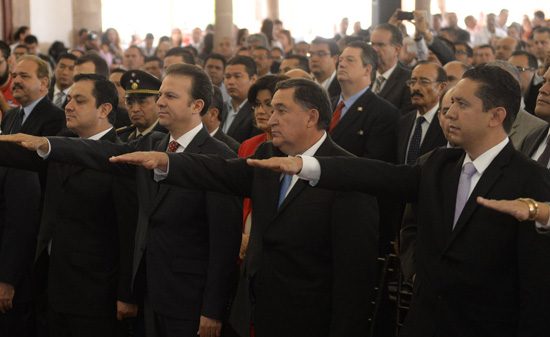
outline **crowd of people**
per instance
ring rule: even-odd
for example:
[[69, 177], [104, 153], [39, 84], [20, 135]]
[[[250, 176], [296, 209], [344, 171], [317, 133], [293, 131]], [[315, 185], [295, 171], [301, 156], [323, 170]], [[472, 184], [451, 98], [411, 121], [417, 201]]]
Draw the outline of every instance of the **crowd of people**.
[[[245, 337], [254, 336], [409, 336], [549, 336], [550, 268], [550, 119], [550, 22], [540, 10], [520, 23], [508, 23], [509, 10], [486, 14], [484, 24], [467, 15], [461, 29], [456, 13], [429, 15], [420, 9], [406, 15], [415, 32], [408, 32], [399, 8], [387, 22], [363, 30], [358, 22], [349, 36], [345, 17], [336, 36], [297, 42], [280, 20], [264, 20], [260, 32], [251, 34], [244, 27], [214, 39], [214, 27], [196, 28], [186, 37], [178, 27], [157, 40], [150, 33], [142, 40], [135, 36], [125, 49], [117, 30], [111, 27], [101, 34], [81, 28], [72, 50], [55, 41], [46, 55], [39, 52], [37, 38], [28, 26], [17, 29], [11, 45], [0, 40], [0, 154], [0, 336], [207, 336]], [[411, 287], [412, 298], [403, 329], [380, 260], [398, 256], [397, 274]]]

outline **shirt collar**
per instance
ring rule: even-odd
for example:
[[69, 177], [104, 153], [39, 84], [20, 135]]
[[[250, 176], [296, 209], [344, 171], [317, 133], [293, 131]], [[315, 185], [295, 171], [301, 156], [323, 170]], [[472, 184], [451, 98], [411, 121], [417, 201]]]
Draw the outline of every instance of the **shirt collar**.
[[158, 118], [157, 121], [154, 123], [148, 128], [142, 132], [140, 132], [137, 128], [137, 126], [135, 130], [136, 132], [136, 137], [140, 135], [145, 135], [149, 133], [155, 128], [158, 123]]
[[329, 78], [327, 78], [324, 82], [320, 83], [315, 79], [314, 78], [314, 82], [318, 84], [322, 87], [328, 90], [328, 88], [336, 76], [336, 69]]
[[481, 176], [483, 173], [495, 158], [509, 142], [509, 138], [507, 137], [502, 141], [493, 147], [485, 152], [476, 159], [472, 161], [470, 157], [467, 153], [463, 162], [462, 166], [471, 161], [478, 172]]
[[[434, 107], [426, 112], [423, 116], [428, 123], [429, 125], [432, 121], [439, 107], [439, 103], [437, 103]], [[417, 111], [416, 118], [417, 118], [422, 115]]]
[[314, 156], [315, 154], [318, 150], [327, 137], [327, 133], [325, 132], [324, 132], [322, 137], [312, 146], [308, 149], [302, 154], [300, 155], [307, 156]]
[[381, 75], [382, 76], [387, 80], [391, 75], [396, 68], [397, 66], [397, 62], [395, 65], [385, 72], [381, 74], [377, 73], [377, 77]]
[[[55, 100], [55, 96], [61, 91], [57, 86], [56, 84], [54, 87], [54, 92], [53, 96]], [[72, 86], [62, 91], [64, 94], [64, 96], [67, 96], [69, 93], [72, 87]]]
[[[184, 148], [184, 149], [187, 148], [190, 143], [196, 135], [200, 132], [203, 127], [203, 123], [201, 123], [183, 135], [179, 138], [177, 140], [178, 144]], [[170, 136], [170, 142], [175, 140], [171, 134]]]
[[340, 102], [344, 102], [344, 106], [347, 108], [351, 107], [356, 101], [359, 97], [363, 95], [369, 88], [369, 86], [366, 87], [357, 93], [353, 95], [346, 100], [343, 99], [343, 95], [341, 94], [340, 93], [340, 98], [338, 102], [338, 106], [340, 103]]
[[114, 128], [112, 127], [108, 128], [108, 129], [94, 135], [88, 138], [88, 139], [93, 140], [98, 140], [100, 139], [112, 129]]
[[36, 100], [25, 107], [23, 107], [25, 115], [25, 118], [29, 116], [32, 112], [36, 106], [46, 95], [44, 95]]

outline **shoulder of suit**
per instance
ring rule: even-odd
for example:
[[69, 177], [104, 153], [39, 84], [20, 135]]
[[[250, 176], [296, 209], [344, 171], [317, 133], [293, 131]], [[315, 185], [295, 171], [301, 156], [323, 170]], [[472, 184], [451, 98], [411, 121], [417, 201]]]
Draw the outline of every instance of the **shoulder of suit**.
[[119, 133], [123, 133], [135, 130], [136, 128], [135, 126], [131, 125], [127, 126], [124, 126], [116, 129], [116, 132]]
[[205, 147], [201, 150], [203, 154], [215, 154], [220, 156], [226, 159], [236, 158], [237, 156], [235, 152], [225, 143], [220, 140], [213, 137], [208, 137], [204, 143]]

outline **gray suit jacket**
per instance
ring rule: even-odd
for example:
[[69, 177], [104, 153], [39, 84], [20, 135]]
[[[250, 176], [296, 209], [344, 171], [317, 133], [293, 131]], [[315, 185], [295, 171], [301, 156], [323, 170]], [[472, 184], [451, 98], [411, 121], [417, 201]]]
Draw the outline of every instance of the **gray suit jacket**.
[[513, 144], [516, 149], [521, 149], [523, 143], [526, 137], [530, 134], [545, 128], [548, 126], [548, 123], [537, 117], [532, 115], [523, 109], [520, 109], [512, 126], [509, 136]]

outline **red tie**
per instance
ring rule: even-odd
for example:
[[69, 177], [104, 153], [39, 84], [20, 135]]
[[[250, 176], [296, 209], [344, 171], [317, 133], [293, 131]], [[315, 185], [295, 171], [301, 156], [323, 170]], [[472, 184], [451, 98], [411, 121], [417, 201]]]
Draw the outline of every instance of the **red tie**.
[[167, 152], [176, 152], [177, 148], [179, 147], [179, 143], [176, 141], [171, 141], [168, 148]]
[[341, 117], [343, 106], [344, 108], [344, 102], [342, 101], [338, 106], [336, 110], [334, 111], [329, 129], [329, 134], [332, 134], [332, 132], [335, 127], [339, 121]]

